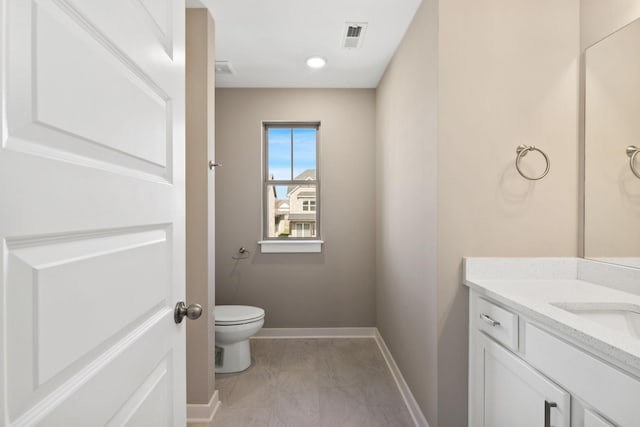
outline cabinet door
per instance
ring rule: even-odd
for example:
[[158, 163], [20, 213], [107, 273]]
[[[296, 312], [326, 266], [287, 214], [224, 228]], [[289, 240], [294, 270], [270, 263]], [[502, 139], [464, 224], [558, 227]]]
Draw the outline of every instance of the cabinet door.
[[473, 397], [483, 401], [481, 418], [483, 427], [540, 427], [544, 426], [565, 427], [570, 427], [570, 395], [564, 390], [539, 373], [509, 351], [487, 338], [483, 334], [478, 333], [477, 350], [480, 354], [484, 379], [481, 383], [482, 396]]
[[584, 427], [614, 427], [614, 426], [597, 415], [593, 412], [587, 409], [584, 415]]

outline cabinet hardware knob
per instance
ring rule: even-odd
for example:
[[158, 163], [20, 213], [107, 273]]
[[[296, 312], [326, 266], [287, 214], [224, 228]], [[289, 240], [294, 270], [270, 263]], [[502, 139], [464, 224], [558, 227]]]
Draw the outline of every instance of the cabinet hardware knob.
[[483, 313], [481, 313], [480, 316], [481, 319], [493, 327], [500, 326], [501, 323], [500, 322], [493, 319], [488, 315]]

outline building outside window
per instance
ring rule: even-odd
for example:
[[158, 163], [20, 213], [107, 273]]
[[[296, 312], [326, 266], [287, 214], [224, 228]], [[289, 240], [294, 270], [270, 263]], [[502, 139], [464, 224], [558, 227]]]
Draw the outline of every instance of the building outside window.
[[294, 224], [294, 237], [313, 237], [315, 234], [315, 223], [311, 222], [307, 223], [298, 222]]
[[264, 196], [264, 239], [294, 240], [311, 239], [318, 239], [320, 227], [319, 209], [320, 203], [320, 184], [318, 174], [318, 145], [319, 123], [264, 123], [264, 156], [265, 160], [263, 184]]
[[315, 200], [305, 200], [303, 201], [303, 205], [302, 207], [304, 212], [315, 212]]

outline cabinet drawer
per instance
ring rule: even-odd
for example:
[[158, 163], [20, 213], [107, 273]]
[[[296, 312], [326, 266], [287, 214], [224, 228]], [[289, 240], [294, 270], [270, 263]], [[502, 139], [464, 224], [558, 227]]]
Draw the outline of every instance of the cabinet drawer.
[[[640, 396], [640, 382], [635, 378], [565, 342], [527, 323], [525, 326], [524, 349], [525, 360], [568, 390], [574, 395], [587, 402], [616, 424], [624, 427], [629, 426], [638, 426], [640, 418], [640, 408], [638, 396]], [[589, 425], [598, 425], [592, 418]]]
[[482, 331], [504, 345], [515, 351], [518, 351], [518, 316], [489, 301], [482, 298], [478, 298], [477, 303], [477, 316], [475, 320], [478, 329]]

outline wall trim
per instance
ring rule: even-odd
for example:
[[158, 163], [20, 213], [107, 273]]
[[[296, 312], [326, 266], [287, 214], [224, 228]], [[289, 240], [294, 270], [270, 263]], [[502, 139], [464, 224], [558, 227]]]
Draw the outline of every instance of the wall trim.
[[262, 240], [258, 242], [261, 248], [261, 253], [321, 253], [324, 241], [320, 240]]
[[284, 338], [282, 339], [305, 338], [375, 338], [377, 329], [374, 327], [340, 327], [338, 328], [263, 328], [251, 339]]
[[404, 401], [414, 422], [417, 427], [429, 427], [429, 425], [403, 376], [384, 340], [377, 328], [375, 328], [375, 339], [398, 387]]
[[213, 419], [220, 405], [219, 395], [218, 390], [215, 390], [210, 400], [207, 404], [187, 404], [187, 427], [201, 427], [208, 426], [213, 423]]

